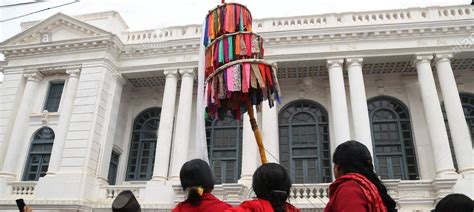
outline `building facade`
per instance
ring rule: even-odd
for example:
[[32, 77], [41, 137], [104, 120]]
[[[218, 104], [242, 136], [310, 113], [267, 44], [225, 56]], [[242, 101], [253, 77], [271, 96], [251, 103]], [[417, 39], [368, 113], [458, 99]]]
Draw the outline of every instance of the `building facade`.
[[[338, 144], [351, 139], [363, 142], [372, 151], [375, 167], [402, 211], [429, 211], [440, 198], [452, 192], [462, 192], [474, 198], [474, 158], [472, 142], [474, 135], [474, 7], [462, 6], [415, 8], [385, 11], [357, 12], [253, 20], [253, 29], [264, 37], [266, 60], [277, 62], [283, 102], [276, 107], [262, 106], [257, 118], [262, 131], [268, 160], [286, 166], [294, 183], [289, 201], [307, 211], [320, 211], [328, 200], [327, 186], [333, 180], [331, 154]], [[5, 61], [0, 61], [0, 70], [5, 74], [0, 86], [0, 209], [15, 211], [14, 199], [21, 198], [40, 211], [107, 211], [113, 199], [120, 191], [128, 189], [133, 191], [146, 211], [168, 211], [185, 196], [179, 185], [180, 161], [195, 158], [196, 74], [201, 26], [193, 25], [138, 31], [128, 31], [128, 26], [118, 13], [112, 11], [71, 17], [60, 13], [41, 21], [22, 23], [23, 31], [0, 44]], [[234, 205], [252, 197], [251, 177], [259, 162], [257, 149], [247, 116], [242, 119], [206, 120], [206, 129], [209, 160], [218, 184], [213, 192], [220, 198]], [[179, 148], [184, 142], [190, 149]]]

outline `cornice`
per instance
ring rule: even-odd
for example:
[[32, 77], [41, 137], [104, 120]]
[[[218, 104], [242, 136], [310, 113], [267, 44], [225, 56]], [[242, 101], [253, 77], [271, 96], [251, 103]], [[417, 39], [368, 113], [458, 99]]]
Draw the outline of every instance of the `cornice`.
[[69, 52], [68, 53], [80, 50], [106, 49], [112, 52], [118, 58], [120, 51], [123, 47], [123, 43], [114, 35], [103, 35], [90, 38], [85, 38], [63, 41], [41, 44], [19, 45], [15, 45], [1, 46], [0, 51], [4, 54], [5, 58], [10, 58], [30, 56], [50, 54], [65, 52]]
[[[473, 33], [474, 20], [462, 23], [460, 22], [453, 25], [426, 23], [426, 25], [422, 23], [397, 24], [378, 26], [368, 26], [346, 27], [327, 29], [315, 29], [297, 30], [273, 32], [262, 32], [261, 34], [264, 39], [264, 44], [266, 48], [277, 46], [286, 45], [296, 46], [301, 45], [324, 43], [331, 43], [335, 45], [341, 42], [346, 43], [354, 41], [392, 40], [403, 39], [409, 39], [429, 37], [428, 38], [458, 35], [466, 35]], [[125, 45], [124, 49], [121, 53], [121, 58], [128, 58], [157, 55], [165, 55], [173, 53], [196, 53], [199, 49], [199, 42], [197, 38], [183, 40], [177, 43], [172, 41], [152, 43]], [[339, 49], [333, 49], [335, 52]]]

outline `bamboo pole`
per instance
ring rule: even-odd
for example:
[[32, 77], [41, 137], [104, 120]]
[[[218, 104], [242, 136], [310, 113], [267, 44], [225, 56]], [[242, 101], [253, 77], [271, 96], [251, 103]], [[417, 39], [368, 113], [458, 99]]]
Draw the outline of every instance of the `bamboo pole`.
[[267, 161], [266, 155], [262, 139], [262, 135], [255, 118], [254, 113], [253, 106], [249, 103], [247, 103], [247, 110], [250, 121], [251, 126], [254, 133], [255, 138], [257, 143], [260, 155], [261, 163], [266, 165]]

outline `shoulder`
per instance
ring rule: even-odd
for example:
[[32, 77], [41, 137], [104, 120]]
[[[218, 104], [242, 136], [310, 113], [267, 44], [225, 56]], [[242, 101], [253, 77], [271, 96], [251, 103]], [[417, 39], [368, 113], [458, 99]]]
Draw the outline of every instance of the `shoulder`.
[[[266, 211], [265, 208], [267, 201], [263, 200], [255, 199], [257, 200], [250, 200], [242, 202], [240, 205], [234, 208], [226, 210], [226, 212], [249, 212]], [[270, 206], [271, 208], [271, 205]]]
[[289, 212], [299, 212], [302, 211], [291, 204], [290, 203], [286, 203], [286, 211]]
[[341, 194], [350, 194], [359, 193], [363, 195], [363, 192], [361, 187], [356, 183], [352, 181], [346, 181], [342, 183], [341, 183], [336, 190], [336, 193]]
[[224, 211], [224, 210], [232, 207], [231, 205], [220, 200], [211, 194], [207, 195], [206, 195], [201, 204], [202, 209], [203, 208], [207, 208], [207, 210], [218, 211]]
[[335, 194], [333, 197], [334, 199], [331, 208], [333, 208], [333, 211], [339, 211], [343, 212], [350, 211], [367, 211], [367, 201], [362, 189], [359, 185], [351, 181], [347, 181], [340, 184], [336, 190]]

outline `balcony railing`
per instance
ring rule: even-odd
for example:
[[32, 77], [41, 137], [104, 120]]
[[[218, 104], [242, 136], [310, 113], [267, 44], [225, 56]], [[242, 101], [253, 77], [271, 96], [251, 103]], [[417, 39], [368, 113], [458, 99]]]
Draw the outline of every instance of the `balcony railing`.
[[28, 197], [32, 197], [34, 194], [36, 183], [36, 182], [32, 181], [34, 182], [12, 182], [8, 183], [9, 187], [10, 187], [11, 193], [9, 193], [13, 196], [20, 196], [28, 198]]
[[[259, 33], [289, 30], [297, 30], [354, 26], [395, 24], [459, 20], [466, 19], [472, 19], [474, 16], [474, 8], [469, 5], [462, 5], [458, 6], [438, 6], [422, 8], [413, 8], [392, 10], [338, 13], [291, 17], [256, 19], [253, 20], [253, 30]], [[200, 31], [201, 25], [193, 24], [195, 25], [177, 26], [147, 30], [123, 32], [121, 37], [125, 44], [151, 43], [193, 38], [196, 39], [200, 37], [201, 33]]]

